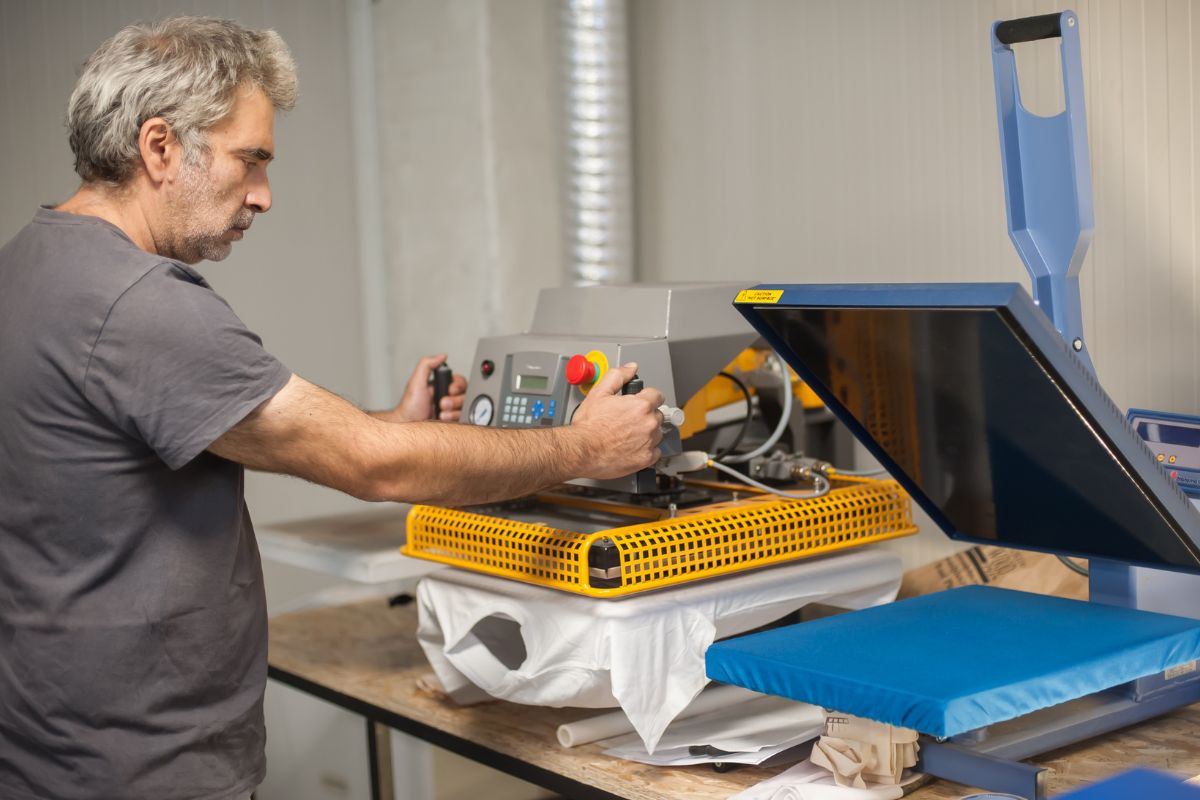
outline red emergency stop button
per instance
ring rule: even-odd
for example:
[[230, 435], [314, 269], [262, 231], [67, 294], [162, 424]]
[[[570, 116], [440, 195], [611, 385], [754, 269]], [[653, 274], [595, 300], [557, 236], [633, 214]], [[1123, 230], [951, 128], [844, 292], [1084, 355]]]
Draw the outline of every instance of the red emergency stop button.
[[565, 371], [567, 382], [572, 385], [591, 384], [597, 379], [597, 368], [595, 364], [587, 359], [584, 355], [576, 354], [568, 360]]

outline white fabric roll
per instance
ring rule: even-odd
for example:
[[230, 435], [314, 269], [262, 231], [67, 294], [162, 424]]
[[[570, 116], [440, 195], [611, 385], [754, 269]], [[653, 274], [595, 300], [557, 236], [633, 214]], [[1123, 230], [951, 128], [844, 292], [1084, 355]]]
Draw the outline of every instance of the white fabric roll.
[[[568, 748], [633, 732], [634, 726], [624, 711], [620, 710], [558, 726], [557, 737], [560, 744]], [[698, 695], [675, 719], [681, 719], [696, 716], [738, 704], [764, 695], [740, 687], [732, 686], [719, 686], [707, 690]]]

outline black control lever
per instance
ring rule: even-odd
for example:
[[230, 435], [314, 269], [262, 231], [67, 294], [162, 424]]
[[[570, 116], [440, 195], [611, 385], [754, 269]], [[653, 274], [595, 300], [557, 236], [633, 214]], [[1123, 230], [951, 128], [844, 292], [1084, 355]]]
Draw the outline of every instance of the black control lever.
[[430, 373], [429, 382], [433, 387], [432, 410], [433, 414], [432, 418], [437, 421], [440, 417], [441, 400], [448, 395], [453, 375], [452, 370], [444, 361]]
[[640, 392], [645, 388], [644, 383], [636, 373], [631, 380], [623, 386], [621, 394], [624, 395], [636, 394]]

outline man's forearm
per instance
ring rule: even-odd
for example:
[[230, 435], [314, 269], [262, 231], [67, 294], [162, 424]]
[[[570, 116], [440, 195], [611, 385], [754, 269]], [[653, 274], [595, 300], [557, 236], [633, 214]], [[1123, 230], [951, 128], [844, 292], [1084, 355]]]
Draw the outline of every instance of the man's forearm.
[[454, 505], [486, 502], [528, 493], [579, 475], [584, 470], [585, 436], [568, 427], [545, 430], [506, 430], [430, 421], [395, 424], [361, 411], [345, 400], [295, 376], [278, 395], [212, 445], [212, 452], [255, 469], [294, 475], [372, 501], [432, 502]]
[[371, 454], [368, 483], [378, 495], [372, 499], [459, 505], [489, 502], [529, 493], [579, 476], [584, 470], [586, 454], [582, 437], [568, 427], [539, 430], [508, 430], [430, 422], [381, 426], [377, 452]]
[[[293, 475], [366, 499], [459, 505], [489, 502], [524, 495], [575, 477], [615, 477], [648, 466], [658, 459], [661, 417], [655, 409], [662, 403], [662, 394], [648, 389], [636, 396], [619, 397], [620, 380], [632, 376], [616, 372], [605, 387], [607, 394], [594, 392], [568, 427], [512, 430], [429, 421], [395, 424], [365, 413], [343, 399], [294, 375], [281, 391], [209, 446], [211, 452], [254, 469]], [[632, 374], [633, 366], [620, 368]]]

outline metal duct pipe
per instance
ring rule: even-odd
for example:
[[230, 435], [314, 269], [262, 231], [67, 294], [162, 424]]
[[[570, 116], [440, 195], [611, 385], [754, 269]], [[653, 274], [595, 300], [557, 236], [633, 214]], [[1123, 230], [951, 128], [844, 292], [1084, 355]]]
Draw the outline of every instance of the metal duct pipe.
[[575, 285], [623, 283], [635, 280], [630, 86], [629, 81], [626, 0], [563, 0], [562, 12], [566, 113], [565, 221], [564, 230], [568, 282]]

